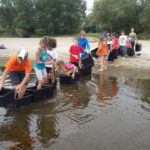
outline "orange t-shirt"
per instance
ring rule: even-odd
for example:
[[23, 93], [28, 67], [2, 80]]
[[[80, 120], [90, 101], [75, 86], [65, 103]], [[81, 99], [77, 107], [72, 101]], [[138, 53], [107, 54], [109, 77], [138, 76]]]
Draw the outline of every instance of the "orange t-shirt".
[[17, 59], [17, 55], [13, 55], [7, 62], [5, 65], [7, 71], [25, 71], [26, 73], [30, 73], [32, 68], [31, 66], [31, 62], [29, 58], [28, 58], [20, 64], [18, 63]]
[[108, 55], [108, 48], [106, 43], [102, 42], [100, 42], [98, 48], [97, 52], [95, 53], [99, 56], [104, 55]]

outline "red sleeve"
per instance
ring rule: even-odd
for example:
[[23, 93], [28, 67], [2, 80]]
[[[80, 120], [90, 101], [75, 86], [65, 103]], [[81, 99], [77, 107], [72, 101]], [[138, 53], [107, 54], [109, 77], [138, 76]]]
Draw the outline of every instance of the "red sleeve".
[[83, 49], [80, 45], [79, 48], [80, 46], [80, 51], [84, 51], [84, 47]]

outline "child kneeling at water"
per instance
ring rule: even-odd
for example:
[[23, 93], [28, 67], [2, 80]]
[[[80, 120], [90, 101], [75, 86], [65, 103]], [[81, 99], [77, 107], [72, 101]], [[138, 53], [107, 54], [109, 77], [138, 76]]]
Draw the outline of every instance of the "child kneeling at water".
[[78, 69], [74, 64], [68, 63], [65, 64], [64, 61], [60, 60], [58, 62], [57, 60], [56, 67], [56, 71], [57, 71], [61, 74], [63, 75], [72, 77], [73, 80], [75, 76], [75, 72], [76, 74], [78, 71]]

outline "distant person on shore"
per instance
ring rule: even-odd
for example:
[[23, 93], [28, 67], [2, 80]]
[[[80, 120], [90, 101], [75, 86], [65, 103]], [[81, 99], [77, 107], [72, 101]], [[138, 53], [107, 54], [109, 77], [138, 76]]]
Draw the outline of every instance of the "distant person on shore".
[[46, 71], [48, 76], [47, 77], [48, 81], [47, 79], [47, 83], [49, 83], [49, 78], [53, 84], [54, 83], [56, 79], [55, 74], [55, 67], [56, 61], [58, 57], [56, 50], [57, 44], [56, 40], [51, 38], [47, 38], [47, 51], [48, 55], [47, 57], [48, 59], [46, 60], [51, 61], [51, 64], [47, 64], [46, 67]]
[[131, 28], [131, 33], [129, 34], [131, 41], [132, 48], [134, 52], [135, 55], [135, 49], [134, 51], [135, 44], [137, 41], [137, 36], [135, 32], [134, 28]]
[[131, 41], [130, 37], [128, 36], [126, 41], [127, 55], [128, 56], [133, 56], [134, 53], [132, 48]]
[[112, 52], [113, 64], [116, 68], [117, 67], [119, 66], [118, 57], [119, 41], [118, 37], [116, 33], [113, 33], [112, 36]]
[[34, 67], [35, 71], [38, 81], [37, 89], [41, 89], [43, 84], [46, 83], [47, 79], [46, 65], [48, 64], [52, 64], [52, 61], [50, 60], [47, 61], [47, 57], [48, 55], [46, 47], [47, 47], [47, 37], [45, 37], [41, 39], [39, 43], [39, 49], [38, 47], [35, 54], [36, 60], [35, 58]]
[[[81, 31], [80, 33], [80, 37], [78, 37], [78, 45], [82, 47], [84, 50], [89, 50], [86, 52], [90, 51], [90, 45], [87, 38], [85, 38], [86, 34], [86, 32], [85, 31]], [[85, 51], [84, 51], [80, 53], [85, 53]]]
[[12, 88], [15, 89], [15, 99], [19, 99], [23, 97], [25, 93], [27, 86], [27, 82], [29, 79], [30, 74], [32, 69], [30, 59], [28, 58], [28, 54], [26, 50], [24, 49], [22, 49], [17, 55], [13, 55], [7, 62], [5, 65], [6, 68], [5, 69], [2, 75], [0, 82], [0, 90], [1, 90], [7, 77], [7, 75], [8, 73], [11, 81]]
[[107, 38], [107, 45], [109, 52], [108, 59], [107, 57], [108, 62], [112, 62], [113, 61], [112, 52], [112, 38], [113, 37], [109, 36]]
[[70, 55], [70, 63], [74, 64], [75, 66], [79, 67], [80, 56], [80, 52], [85, 50], [84, 49], [84, 48], [79, 45], [78, 44], [78, 38], [74, 38], [73, 41], [73, 45], [71, 46], [69, 51]]
[[112, 41], [112, 37], [111, 36], [107, 36], [107, 44], [109, 52], [111, 49]]
[[100, 38], [99, 46], [98, 44], [98, 49], [96, 53], [99, 57], [100, 63], [100, 70], [97, 71], [100, 71], [107, 70], [107, 63], [108, 49], [107, 45], [104, 41], [104, 37], [102, 35]]
[[68, 76], [73, 78], [72, 79], [76, 78], [75, 77], [75, 73], [79, 72], [78, 71], [78, 66], [77, 68], [74, 64], [70, 63], [66, 63], [65, 65], [64, 61], [60, 60], [58, 62], [57, 60], [56, 67], [56, 71], [57, 71], [62, 75]]
[[126, 55], [126, 44], [127, 36], [126, 36], [124, 31], [122, 31], [121, 34], [120, 38], [119, 36], [119, 40], [120, 54], [123, 59]]
[[2, 44], [1, 46], [0, 44], [0, 49], [6, 49], [6, 47]]

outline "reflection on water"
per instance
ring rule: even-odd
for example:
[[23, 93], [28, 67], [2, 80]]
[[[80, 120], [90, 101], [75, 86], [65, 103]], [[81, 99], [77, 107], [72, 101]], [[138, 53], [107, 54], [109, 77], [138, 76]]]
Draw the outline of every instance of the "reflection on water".
[[99, 102], [104, 102], [106, 100], [110, 100], [115, 96], [116, 96], [118, 91], [117, 78], [107, 77], [103, 74], [101, 74], [100, 76], [99, 74], [98, 83], [98, 93], [97, 97]]
[[[51, 99], [37, 103], [32, 104], [29, 106], [16, 110], [7, 110], [3, 108], [0, 108], [0, 146], [3, 150], [7, 149], [12, 150], [23, 150], [40, 149], [49, 147], [53, 144], [57, 143], [63, 136], [75, 131], [82, 130], [87, 127], [92, 123], [94, 123], [98, 116], [105, 115], [103, 114], [108, 113], [111, 115], [113, 111], [118, 111], [118, 115], [122, 109], [136, 114], [146, 119], [150, 119], [149, 115], [150, 109], [150, 80], [144, 80], [128, 78], [118, 76], [117, 78], [108, 75], [108, 74], [103, 73], [99, 75], [92, 75], [92, 77], [82, 77], [79, 82], [73, 85], [58, 85], [57, 91], [55, 96]], [[35, 76], [31, 80], [32, 82]], [[7, 85], [10, 83], [8, 81]]]

